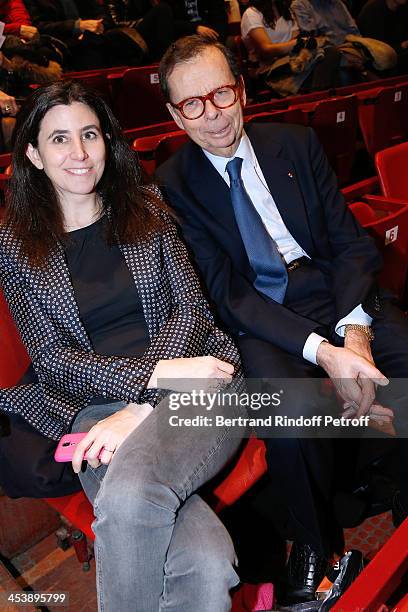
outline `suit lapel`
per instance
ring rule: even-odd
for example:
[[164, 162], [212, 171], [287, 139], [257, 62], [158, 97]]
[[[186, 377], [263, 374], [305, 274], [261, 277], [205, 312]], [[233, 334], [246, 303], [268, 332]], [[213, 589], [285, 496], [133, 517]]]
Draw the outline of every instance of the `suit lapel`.
[[[297, 179], [297, 174], [294, 164], [289, 160], [281, 157], [282, 151], [281, 145], [273, 141], [259, 130], [255, 130], [249, 126], [247, 131], [259, 163], [270, 191], [283, 220], [290, 233], [302, 248], [311, 256], [315, 250], [305, 204]], [[231, 204], [228, 186], [198, 146], [192, 144], [189, 159], [189, 170], [190, 184], [195, 195], [202, 204], [213, 216], [216, 221], [225, 227], [227, 231], [235, 233], [244, 251], [244, 246], [237, 225]]]
[[224, 226], [228, 232], [234, 231], [240, 237], [233, 210], [230, 197], [230, 192], [227, 184], [201, 150], [197, 145], [191, 144], [191, 154], [189, 157], [189, 172], [190, 184], [194, 194], [207, 211], [209, 211], [217, 222]]
[[281, 157], [282, 153], [281, 145], [267, 138], [258, 130], [248, 129], [248, 134], [269, 189], [285, 225], [293, 237], [304, 250], [310, 255], [314, 252], [315, 248], [310, 230], [306, 207], [298, 182], [296, 170], [292, 161]]

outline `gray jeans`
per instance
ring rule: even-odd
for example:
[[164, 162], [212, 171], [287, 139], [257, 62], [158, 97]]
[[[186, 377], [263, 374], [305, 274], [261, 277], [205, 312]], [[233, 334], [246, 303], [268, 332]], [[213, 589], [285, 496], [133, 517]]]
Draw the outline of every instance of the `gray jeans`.
[[[241, 439], [227, 427], [182, 427], [176, 428], [169, 425], [169, 410], [166, 398], [153, 411], [128, 437], [114, 455], [110, 465], [94, 469], [89, 466], [80, 475], [82, 485], [94, 508], [96, 519], [93, 524], [97, 573], [98, 606], [101, 612], [227, 612], [231, 607], [229, 590], [240, 581], [233, 567], [236, 560], [234, 549], [230, 536], [217, 516], [195, 491], [219, 472], [235, 454], [240, 445]], [[90, 405], [79, 413], [74, 422], [72, 431], [87, 431], [98, 421], [124, 408], [124, 401], [105, 405]], [[190, 407], [181, 407], [177, 413], [179, 417], [191, 417]], [[226, 415], [231, 417], [243, 414], [238, 408], [227, 408]]]

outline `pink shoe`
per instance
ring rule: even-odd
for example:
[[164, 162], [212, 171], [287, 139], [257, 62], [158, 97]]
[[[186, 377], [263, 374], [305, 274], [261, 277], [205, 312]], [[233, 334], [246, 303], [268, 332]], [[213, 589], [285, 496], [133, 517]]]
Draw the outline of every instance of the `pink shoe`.
[[272, 583], [253, 584], [243, 583], [240, 588], [233, 596], [231, 612], [259, 612], [272, 610], [274, 601], [274, 588]]

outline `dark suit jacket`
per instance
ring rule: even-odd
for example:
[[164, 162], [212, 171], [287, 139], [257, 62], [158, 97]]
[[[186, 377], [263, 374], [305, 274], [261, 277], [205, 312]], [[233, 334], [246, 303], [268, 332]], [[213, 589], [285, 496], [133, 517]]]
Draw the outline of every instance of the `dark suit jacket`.
[[[359, 225], [347, 208], [337, 186], [337, 182], [314, 132], [310, 128], [273, 124], [248, 126], [247, 131], [271, 193], [286, 226], [296, 240], [323, 272], [330, 276], [334, 303], [338, 321], [361, 302], [368, 313], [379, 317], [380, 304], [376, 292], [376, 275], [381, 267], [381, 260], [372, 240]], [[319, 331], [319, 324], [295, 313], [283, 305], [265, 299], [253, 287], [254, 276], [233, 213], [228, 186], [197, 145], [190, 142], [158, 169], [158, 177], [179, 216], [184, 237], [191, 248], [221, 319], [231, 330], [239, 330], [272, 343], [290, 353], [301, 355], [305, 341], [312, 331]]]
[[149, 240], [133, 245], [119, 245], [140, 295], [150, 339], [149, 347], [142, 357], [131, 358], [96, 355], [81, 320], [62, 245], [49, 258], [47, 268], [36, 270], [19, 257], [19, 246], [9, 229], [0, 227], [0, 284], [33, 364], [39, 382], [0, 391], [0, 410], [19, 414], [43, 434], [56, 440], [67, 431], [76, 413], [88, 404], [93, 396], [102, 396], [130, 402], [157, 404], [161, 395], [156, 391], [146, 390], [146, 385], [159, 359], [190, 357], [210, 354], [235, 365], [237, 374], [239, 370], [238, 351], [230, 339], [216, 327], [191, 266], [184, 246], [178, 238], [176, 228], [167, 217], [164, 231], [151, 236]]
[[[37, 27], [40, 33], [50, 35], [64, 40], [71, 37], [74, 33], [75, 19], [66, 19], [62, 4], [59, 0], [23, 0], [30, 15], [33, 25]], [[98, 5], [96, 0], [74, 0], [80, 19], [104, 19], [104, 24], [105, 28], [110, 27], [114, 25], [102, 7]]]

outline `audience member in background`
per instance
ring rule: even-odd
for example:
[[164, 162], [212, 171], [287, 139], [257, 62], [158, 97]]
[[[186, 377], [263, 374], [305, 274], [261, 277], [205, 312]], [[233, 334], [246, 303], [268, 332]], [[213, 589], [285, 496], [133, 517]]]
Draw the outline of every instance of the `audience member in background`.
[[[0, 152], [5, 152], [10, 150], [12, 134], [15, 126], [15, 117], [19, 110], [19, 106], [14, 96], [8, 94], [0, 89], [0, 100], [1, 124]], [[3, 57], [0, 51], [0, 62], [2, 61]], [[1, 81], [0, 83], [0, 87], [1, 89]]]
[[0, 21], [5, 22], [4, 35], [8, 35], [10, 34], [18, 36], [24, 40], [30, 40], [38, 34], [37, 28], [32, 25], [31, 19], [23, 0], [0, 0]]
[[225, 40], [228, 32], [228, 22], [226, 8], [226, 4], [224, 0], [163, 0], [169, 3], [173, 10], [176, 28], [176, 38], [182, 37], [188, 35], [196, 34], [213, 39]]
[[299, 36], [299, 30], [290, 9], [290, 0], [251, 0], [250, 5], [242, 16], [241, 25], [242, 40], [247, 48], [250, 62], [258, 64], [255, 73], [262, 78], [265, 84], [281, 95], [289, 95], [297, 93], [300, 87], [315, 89], [325, 89], [336, 85], [340, 55], [335, 47], [330, 47], [325, 50], [325, 38], [311, 38], [305, 39]]
[[[189, 16], [180, 5], [176, 4], [177, 0], [164, 0], [157, 2], [153, 0], [105, 0], [105, 7], [116, 28], [110, 29], [107, 35], [111, 40], [115, 56], [118, 64], [135, 64], [146, 63], [159, 60], [172, 42], [186, 33], [196, 33], [218, 39], [219, 34], [216, 30], [203, 24], [201, 18], [196, 21], [191, 21]], [[226, 33], [225, 12], [224, 2], [219, 0], [210, 0], [209, 6], [212, 10], [206, 15], [206, 4], [205, 0], [197, 6], [211, 23], [212, 19], [225, 36]]]
[[[132, 63], [140, 63], [142, 59], [147, 62], [159, 60], [169, 45], [175, 38], [175, 30], [173, 13], [171, 7], [165, 2], [154, 3], [149, 0], [105, 0], [105, 8], [117, 28], [109, 32], [113, 43], [118, 64], [129, 64], [129, 58], [134, 58]], [[135, 52], [135, 44], [138, 48]]]
[[112, 26], [111, 20], [107, 18], [106, 13], [96, 0], [24, 0], [33, 23], [38, 29], [41, 34], [48, 34], [63, 41], [68, 46], [70, 57], [65, 67], [79, 70], [110, 66], [114, 61], [111, 52], [110, 42], [104, 35], [105, 29]]
[[10, 116], [14, 117], [17, 113], [19, 109], [17, 102], [14, 96], [9, 95], [0, 89], [0, 110], [3, 116]]
[[384, 42], [392, 46], [396, 52], [398, 57], [397, 71], [401, 74], [408, 74], [408, 0], [369, 0], [364, 6], [358, 17], [357, 22], [363, 36], [374, 38]]
[[368, 74], [368, 70], [374, 69], [378, 71], [388, 70], [394, 66], [397, 60], [395, 53], [391, 47], [382, 42], [362, 37], [356, 23], [342, 0], [293, 0], [291, 7], [301, 30], [325, 36], [329, 44], [336, 46], [341, 50], [342, 56], [341, 67], [347, 70], [342, 71], [341, 77], [344, 84], [359, 80], [365, 80], [375, 75]]
[[296, 18], [299, 27], [302, 31], [319, 33], [327, 38], [328, 43], [335, 45], [341, 45], [348, 34], [360, 35], [359, 30], [353, 18], [342, 0], [292, 0], [291, 8]]
[[2, 139], [1, 146], [3, 151], [9, 151], [11, 147], [11, 139], [15, 124], [15, 116], [19, 109], [16, 97], [21, 101], [30, 93], [30, 84], [46, 84], [61, 79], [62, 69], [60, 63], [49, 59], [36, 52], [36, 48], [40, 49], [40, 37], [37, 36], [26, 43], [22, 42], [20, 38], [12, 35], [7, 35], [0, 52], [0, 88], [1, 94], [0, 105], [2, 116], [1, 123]]

